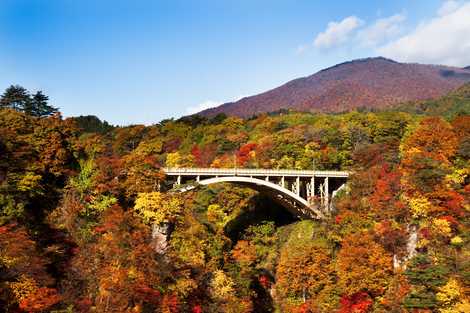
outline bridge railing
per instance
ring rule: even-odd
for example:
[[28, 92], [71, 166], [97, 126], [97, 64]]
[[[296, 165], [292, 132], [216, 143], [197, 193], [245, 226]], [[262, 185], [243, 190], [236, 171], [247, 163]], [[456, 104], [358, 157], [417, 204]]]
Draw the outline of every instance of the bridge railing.
[[207, 175], [205, 176], [219, 175], [262, 176], [282, 176], [305, 177], [311, 177], [315, 176], [320, 177], [349, 177], [349, 172], [345, 171], [327, 171], [305, 170], [283, 169], [254, 169], [232, 168], [163, 168], [164, 172], [168, 175]]

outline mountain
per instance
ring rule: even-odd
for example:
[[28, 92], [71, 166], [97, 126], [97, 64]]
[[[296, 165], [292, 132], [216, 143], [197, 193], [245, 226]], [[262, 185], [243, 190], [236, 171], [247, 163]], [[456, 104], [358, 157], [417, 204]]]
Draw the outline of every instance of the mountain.
[[411, 101], [433, 99], [440, 97], [470, 80], [470, 69], [466, 69], [437, 65], [432, 65], [401, 63], [381, 57], [376, 57], [345, 62], [320, 71], [310, 76], [292, 80], [281, 86], [260, 94], [244, 98], [235, 102], [225, 103], [220, 106], [202, 111], [200, 115], [211, 116], [221, 113], [244, 117], [248, 117], [259, 113], [276, 111], [282, 109], [291, 109], [300, 111], [339, 112], [363, 107], [372, 108], [384, 108], [396, 104]]

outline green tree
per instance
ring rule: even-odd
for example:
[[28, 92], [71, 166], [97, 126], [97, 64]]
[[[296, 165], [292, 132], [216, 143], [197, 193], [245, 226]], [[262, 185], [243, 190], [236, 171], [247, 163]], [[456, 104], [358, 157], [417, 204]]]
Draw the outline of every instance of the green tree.
[[23, 87], [18, 85], [12, 85], [7, 88], [3, 94], [0, 99], [0, 108], [10, 108], [15, 110], [24, 112], [31, 109], [32, 104], [31, 103], [31, 97], [27, 90]]
[[30, 106], [30, 108], [31, 112], [29, 112], [25, 111], [25, 113], [35, 116], [39, 117], [43, 117], [50, 116], [58, 112], [58, 109], [48, 104], [49, 98], [49, 97], [43, 94], [42, 91], [38, 91], [32, 96], [30, 102], [29, 100]]
[[24, 87], [17, 85], [12, 85], [6, 89], [4, 93], [0, 99], [0, 108], [9, 108], [13, 109], [17, 111], [23, 112], [29, 115], [37, 117], [45, 117], [50, 116], [58, 112], [58, 109], [48, 104], [49, 98], [42, 91], [38, 91], [32, 96]]

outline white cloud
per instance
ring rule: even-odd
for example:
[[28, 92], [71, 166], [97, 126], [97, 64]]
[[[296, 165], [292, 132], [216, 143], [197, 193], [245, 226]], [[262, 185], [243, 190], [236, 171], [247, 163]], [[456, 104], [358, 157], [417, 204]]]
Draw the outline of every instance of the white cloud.
[[438, 15], [440, 16], [444, 16], [449, 14], [452, 13], [458, 9], [461, 5], [460, 1], [450, 0], [446, 1], [444, 1], [444, 2], [441, 6], [438, 11]]
[[470, 2], [467, 2], [459, 4], [454, 1], [446, 1], [437, 12], [437, 16], [430, 20], [422, 22], [413, 30], [408, 34], [377, 49], [378, 53], [384, 56], [401, 61], [452, 65], [457, 66], [468, 66], [470, 63]]
[[204, 110], [216, 107], [224, 103], [233, 102], [235, 102], [242, 99], [243, 98], [247, 96], [245, 95], [241, 95], [239, 96], [234, 98], [226, 101], [221, 101], [207, 100], [203, 102], [193, 106], [188, 107], [186, 110], [186, 114], [189, 115], [198, 113]]
[[358, 38], [361, 44], [369, 47], [373, 47], [386, 41], [400, 34], [402, 30], [402, 25], [406, 18], [405, 14], [396, 14], [389, 17], [377, 19], [375, 23], [359, 31]]
[[[350, 16], [339, 22], [332, 22], [328, 23], [327, 29], [317, 35], [314, 41], [314, 47], [324, 49], [333, 48], [350, 43], [367, 47], [375, 47], [378, 45], [399, 35], [402, 30], [402, 25], [406, 18], [404, 14], [396, 14], [389, 17], [377, 19], [375, 22], [365, 27], [366, 22], [355, 16]], [[298, 55], [302, 53], [306, 50], [307, 46], [303, 45], [299, 45], [296, 51]]]
[[316, 37], [314, 41], [314, 46], [317, 48], [321, 48], [326, 49], [331, 48], [337, 46], [346, 42], [350, 39], [350, 35], [359, 27], [365, 22], [355, 16], [349, 16], [339, 22], [329, 22], [327, 29], [323, 32], [319, 33]]
[[188, 107], [186, 110], [186, 114], [191, 115], [207, 109], [215, 107], [223, 103], [221, 102], [211, 100], [207, 100], [194, 106]]

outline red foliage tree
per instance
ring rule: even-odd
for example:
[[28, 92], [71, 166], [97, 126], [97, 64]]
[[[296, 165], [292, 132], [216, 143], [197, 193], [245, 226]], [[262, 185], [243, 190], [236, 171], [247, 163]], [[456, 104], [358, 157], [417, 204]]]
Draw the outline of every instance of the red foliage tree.
[[238, 166], [243, 167], [245, 166], [248, 161], [250, 157], [250, 152], [255, 150], [257, 148], [257, 144], [255, 143], [248, 143], [242, 146], [241, 146], [236, 155], [237, 157], [237, 162]]
[[20, 309], [24, 310], [24, 311], [33, 313], [34, 312], [44, 312], [48, 310], [56, 304], [61, 300], [60, 296], [58, 294], [56, 289], [48, 288], [43, 287], [38, 289], [35, 293], [22, 300], [19, 305]]
[[191, 154], [192, 154], [195, 160], [196, 165], [202, 167], [207, 167], [211, 164], [215, 157], [217, 153], [217, 146], [214, 144], [210, 144], [203, 147], [202, 148], [197, 145], [194, 145], [191, 150]]
[[373, 302], [369, 295], [365, 292], [359, 292], [349, 296], [343, 296], [340, 300], [340, 308], [338, 313], [363, 313], [368, 312]]
[[401, 176], [399, 170], [388, 165], [389, 164], [383, 164], [375, 183], [375, 188], [373, 194], [369, 197], [371, 209], [371, 212], [375, 213], [375, 217], [379, 219], [394, 219], [402, 220], [407, 217], [408, 211], [404, 203], [400, 201], [401, 187]]

